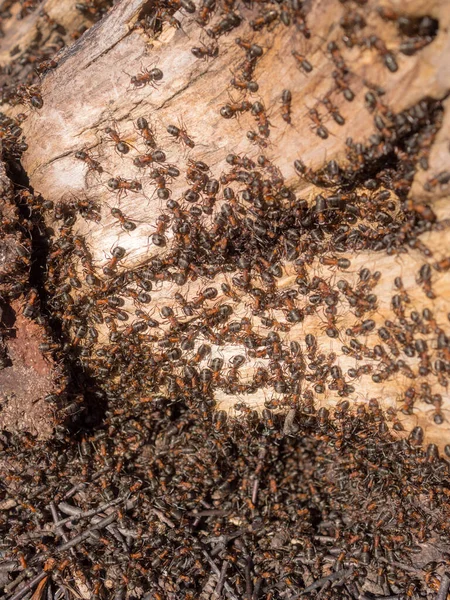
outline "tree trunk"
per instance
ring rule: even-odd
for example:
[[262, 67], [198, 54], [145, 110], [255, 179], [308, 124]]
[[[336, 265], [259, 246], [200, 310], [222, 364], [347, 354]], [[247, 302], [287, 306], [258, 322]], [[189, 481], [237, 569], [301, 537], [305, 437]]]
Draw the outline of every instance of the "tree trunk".
[[[284, 24], [254, 4], [243, 9], [246, 18], [238, 25], [228, 16], [215, 16], [206, 26], [214, 36], [209, 37], [195, 19], [206, 11], [178, 12], [159, 27], [150, 2], [133, 0], [118, 2], [108, 16], [57, 57], [57, 67], [47, 72], [41, 82], [42, 109], [30, 108], [23, 126], [28, 147], [21, 160], [33, 189], [55, 205], [42, 215], [52, 233], [43, 282], [49, 307], [57, 317], [74, 362], [111, 393], [132, 394], [142, 399], [162, 393], [199, 392], [234, 414], [237, 405], [283, 409], [310, 404], [332, 407], [346, 399], [352, 407], [377, 401], [401, 436], [421, 425], [427, 440], [445, 446], [449, 431], [447, 318], [450, 310], [448, 175], [449, 10], [447, 1], [372, 4], [322, 1], [308, 2]], [[221, 371], [211, 371], [213, 358], [225, 360]], [[208, 299], [205, 289], [213, 287], [219, 294]], [[14, 116], [25, 110], [19, 105], [8, 111]], [[198, 348], [206, 344], [211, 350], [203, 357]], [[229, 315], [218, 310], [225, 304], [233, 310]], [[244, 357], [242, 366], [232, 361], [236, 355]], [[151, 281], [151, 302], [144, 297]], [[227, 23], [231, 32], [218, 36]], [[218, 194], [211, 180], [220, 182]]]

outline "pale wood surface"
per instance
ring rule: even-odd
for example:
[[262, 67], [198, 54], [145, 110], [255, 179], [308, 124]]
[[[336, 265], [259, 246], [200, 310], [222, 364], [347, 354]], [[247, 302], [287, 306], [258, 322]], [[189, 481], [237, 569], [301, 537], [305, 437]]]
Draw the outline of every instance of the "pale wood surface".
[[[34, 188], [57, 203], [69, 200], [74, 196], [95, 198], [101, 205], [101, 222], [77, 220], [75, 232], [86, 237], [99, 274], [115, 245], [127, 249], [120, 269], [135, 268], [162, 251], [148, 241], [165, 203], [159, 200], [148, 177], [133, 166], [133, 158], [144, 150], [134, 124], [137, 118], [144, 115], [155, 129], [159, 147], [165, 151], [169, 163], [185, 166], [189, 159], [206, 161], [215, 177], [230, 169], [224, 160], [229, 152], [246, 154], [254, 159], [262, 152], [248, 141], [244, 133], [255, 125], [250, 113], [225, 121], [219, 114], [220, 107], [230, 100], [229, 81], [243, 54], [233, 41], [236, 36], [255, 37], [246, 24], [221, 39], [219, 58], [207, 61], [197, 60], [189, 50], [201, 40], [210, 42], [189, 16], [177, 14], [183, 29], [165, 28], [159, 39], [151, 41], [141, 30], [132, 29], [143, 1], [119, 2], [104, 21], [94, 27], [59, 59], [59, 66], [42, 80], [43, 110], [32, 111], [24, 125], [29, 147], [22, 161]], [[439, 34], [431, 44], [413, 56], [396, 55], [400, 70], [390, 74], [374, 50], [344, 49], [343, 54], [351, 70], [350, 86], [357, 98], [351, 103], [339, 96], [339, 108], [347, 123], [339, 128], [328, 115], [325, 122], [330, 134], [327, 140], [317, 138], [307, 114], [330, 89], [333, 66], [326, 51], [327, 42], [340, 36], [338, 22], [343, 10], [342, 5], [324, 0], [314, 3], [307, 22], [313, 34], [310, 40], [279, 25], [276, 29], [257, 34], [257, 42], [265, 48], [255, 72], [260, 91], [251, 97], [264, 103], [272, 125], [270, 143], [264, 154], [274, 161], [296, 193], [309, 200], [318, 191], [295, 175], [292, 162], [298, 157], [313, 169], [332, 159], [343, 160], [346, 137], [363, 142], [374, 132], [373, 118], [365, 108], [363, 79], [386, 88], [383, 100], [395, 113], [406, 109], [425, 96], [443, 99], [450, 89], [450, 67], [449, 4], [445, 0], [384, 3], [412, 14], [430, 14], [440, 20]], [[366, 317], [380, 322], [393, 316], [391, 306], [395, 276], [401, 276], [411, 299], [411, 311], [431, 307], [440, 326], [448, 330], [447, 314], [450, 310], [450, 275], [433, 271], [434, 301], [427, 299], [416, 279], [420, 266], [449, 255], [449, 228], [421, 236], [435, 256], [427, 260], [416, 249], [397, 256], [370, 252], [350, 253], [351, 267], [346, 273], [314, 263], [309, 271], [332, 282], [344, 278], [354, 282], [362, 266], [381, 271], [382, 277], [374, 291], [378, 297], [377, 312]], [[422, 184], [436, 173], [449, 168], [449, 112], [447, 99], [444, 123], [431, 151], [429, 171], [417, 171], [409, 198], [429, 202], [439, 219], [450, 218], [448, 187], [439, 187], [427, 194]], [[349, 340], [344, 330], [359, 321], [344, 305], [338, 314], [339, 340], [332, 340], [324, 334], [324, 317], [318, 312], [284, 335], [287, 340], [304, 339], [305, 333], [315, 333], [324, 352], [335, 351], [342, 370], [357, 366], [354, 360], [341, 354], [340, 347]], [[375, 386], [369, 374], [357, 380], [351, 400], [357, 403], [376, 398], [384, 408], [400, 408], [404, 391], [412, 381], [401, 374]], [[434, 391], [444, 395], [444, 425], [437, 426], [432, 422], [433, 406], [417, 403], [413, 416], [397, 415], [408, 431], [418, 423], [426, 429], [427, 440], [444, 445], [450, 432], [450, 402], [447, 389], [434, 388], [436, 376], [428, 378]], [[189, 300], [207, 283], [198, 281], [181, 290], [166, 282], [152, 295], [154, 308], [171, 302], [174, 291], [181, 291]], [[368, 33], [382, 31], [385, 44], [395, 50], [399, 41], [393, 24], [383, 22], [375, 10], [368, 10]], [[129, 77], [155, 65], [165, 73], [161, 85], [133, 89]], [[112, 175], [142, 181], [143, 193], [116, 194], [108, 190], [106, 183]], [[166, 133], [167, 124], [178, 125], [180, 118], [196, 145], [189, 153]], [[103, 129], [114, 126], [134, 148], [127, 156], [119, 155]], [[266, 399], [261, 391], [244, 399], [221, 393], [217, 395], [221, 407], [229, 408], [241, 400], [260, 408]], [[287, 87], [293, 94], [292, 127], [280, 118], [280, 94]], [[132, 233], [125, 232], [110, 214], [110, 207], [118, 207], [139, 225]], [[85, 164], [74, 157], [75, 151], [86, 149], [103, 167], [104, 173], [87, 172]], [[296, 67], [291, 48], [306, 55], [314, 69], [307, 75]], [[285, 264], [285, 276], [277, 282], [280, 288], [288, 288], [295, 278], [293, 265]], [[250, 299], [243, 297], [234, 307], [236, 317], [250, 315]], [[225, 358], [244, 352], [242, 347], [218, 347], [212, 352]], [[172, 197], [177, 198], [186, 185], [183, 176], [171, 185]], [[341, 399], [328, 391], [320, 402], [333, 405]], [[242, 377], [251, 377], [255, 364], [247, 361]], [[375, 332], [367, 337], [367, 345], [377, 344], [378, 337]], [[219, 275], [213, 283], [217, 286], [227, 278]], [[233, 89], [232, 96], [235, 101], [240, 95]]]

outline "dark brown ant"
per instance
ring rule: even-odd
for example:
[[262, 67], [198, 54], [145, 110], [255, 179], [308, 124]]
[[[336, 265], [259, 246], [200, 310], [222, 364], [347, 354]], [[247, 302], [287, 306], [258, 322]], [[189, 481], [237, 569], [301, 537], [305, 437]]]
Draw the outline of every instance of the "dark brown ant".
[[434, 40], [434, 36], [427, 36], [423, 37], [417, 37], [410, 39], [402, 41], [399, 46], [399, 51], [407, 56], [411, 56], [422, 49], [428, 45]]
[[292, 95], [289, 89], [283, 90], [281, 98], [282, 107], [281, 111], [283, 120], [290, 125], [292, 121], [291, 115], [292, 107]]
[[69, 204], [69, 205], [75, 209], [87, 220], [91, 220], [97, 222], [97, 223], [101, 221], [101, 217], [99, 213], [100, 208], [98, 204], [94, 200], [87, 198], [82, 199], [82, 198], [73, 197]]
[[241, 49], [246, 50], [249, 56], [258, 58], [263, 55], [263, 51], [262, 47], [254, 43], [250, 40], [242, 39], [244, 38], [236, 37], [235, 42]]
[[107, 276], [112, 276], [116, 270], [118, 262], [125, 256], [126, 252], [124, 248], [117, 245], [112, 251], [112, 258], [107, 262], [103, 268], [103, 273]]
[[23, 84], [19, 84], [16, 89], [16, 96], [20, 103], [28, 103], [32, 108], [41, 109], [43, 106], [43, 101], [39, 86], [35, 85], [27, 86]]
[[355, 96], [353, 92], [349, 87], [346, 81], [344, 76], [338, 71], [333, 71], [332, 74], [333, 79], [334, 79], [337, 90], [343, 93], [345, 99], [350, 102], [354, 99]]
[[104, 131], [112, 139], [115, 144], [116, 151], [122, 154], [127, 154], [130, 150], [130, 146], [127, 142], [123, 141], [117, 131], [111, 127], [107, 127]]
[[206, 32], [209, 37], [216, 38], [221, 36], [231, 31], [240, 25], [242, 18], [236, 13], [232, 12], [224, 16], [224, 18], [220, 20], [218, 24], [207, 30]]
[[317, 110], [313, 108], [309, 110], [308, 114], [310, 118], [313, 122], [316, 127], [315, 131], [317, 135], [323, 139], [327, 139], [329, 135], [328, 131], [322, 124], [321, 119]]
[[256, 168], [256, 164], [252, 160], [247, 157], [241, 157], [237, 155], [233, 154], [229, 154], [226, 158], [226, 162], [231, 165], [236, 166], [248, 170], [252, 170]]
[[135, 180], [127, 180], [120, 177], [110, 178], [107, 183], [108, 188], [112, 191], [119, 191], [119, 193], [129, 191], [137, 192], [142, 190], [142, 186], [141, 183]]
[[159, 176], [168, 177], [172, 179], [180, 176], [180, 170], [176, 167], [172, 165], [167, 167], [160, 166], [152, 170], [149, 177], [155, 178]]
[[136, 224], [124, 215], [122, 211], [120, 209], [116, 208], [111, 208], [111, 215], [116, 218], [117, 218], [120, 223], [121, 227], [126, 231], [132, 231], [136, 229]]
[[220, 113], [223, 118], [229, 119], [241, 113], [251, 110], [252, 106], [251, 102], [244, 100], [245, 101], [234, 103], [228, 103], [221, 107]]
[[154, 149], [156, 149], [156, 143], [155, 134], [149, 126], [148, 121], [143, 117], [139, 117], [136, 121], [136, 127], [140, 133], [140, 134], [144, 140], [145, 144], [149, 146]]
[[408, 211], [413, 211], [418, 213], [421, 218], [431, 223], [436, 222], [437, 218], [434, 212], [428, 204], [417, 203], [413, 199], [409, 199], [406, 203], [406, 207]]
[[296, 61], [299, 68], [306, 74], [312, 73], [313, 67], [310, 62], [306, 59], [304, 55], [300, 54], [298, 51], [292, 50], [291, 53], [294, 58]]
[[204, 26], [207, 24], [210, 19], [212, 14], [215, 9], [216, 5], [216, 0], [203, 0], [202, 4], [199, 9], [198, 16], [196, 17], [196, 21], [199, 25]]
[[165, 235], [164, 235], [169, 227], [170, 219], [167, 215], [160, 215], [157, 219], [156, 225], [156, 229], [155, 233], [151, 235], [152, 243], [155, 245], [161, 247], [165, 246], [167, 242]]
[[259, 132], [263, 137], [267, 138], [270, 134], [269, 121], [264, 107], [261, 102], [257, 101], [252, 105], [251, 110], [251, 114], [255, 117], [258, 124], [258, 128]]
[[240, 301], [240, 297], [233, 289], [230, 285], [226, 283], [222, 283], [221, 285], [221, 289], [224, 295], [232, 299], [233, 301], [238, 302]]
[[134, 158], [133, 163], [136, 167], [140, 168], [144, 168], [156, 162], [160, 163], [165, 162], [166, 156], [164, 152], [160, 150], [155, 150], [147, 154], [138, 156]]
[[375, 35], [371, 35], [370, 37], [365, 39], [362, 44], [369, 48], [375, 48], [383, 60], [384, 65], [392, 72], [398, 71], [398, 65], [394, 56], [387, 48], [384, 42], [379, 38]]
[[217, 288], [209, 287], [207, 288], [206, 288], [197, 295], [192, 301], [193, 305], [197, 307], [201, 306], [206, 300], [211, 300], [216, 298], [218, 294]]
[[279, 17], [279, 13], [275, 10], [271, 10], [263, 15], [249, 22], [251, 28], [255, 31], [259, 31], [271, 24], [275, 22]]
[[58, 62], [52, 59], [47, 59], [49, 60], [44, 60], [40, 62], [39, 63], [36, 67], [36, 72], [40, 75], [45, 73], [50, 70], [54, 69], [58, 66]]
[[446, 257], [442, 259], [433, 264], [433, 268], [439, 272], [445, 272], [449, 270], [450, 268], [450, 257]]
[[418, 275], [416, 279], [417, 283], [421, 284], [427, 297], [431, 299], [437, 298], [432, 289], [432, 285], [431, 280], [432, 274], [430, 264], [426, 263], [421, 266]]
[[335, 266], [341, 270], [347, 270], [351, 265], [350, 260], [345, 258], [339, 258], [331, 256], [321, 256], [319, 260], [320, 264], [331, 266]]
[[342, 126], [345, 124], [345, 120], [343, 116], [339, 113], [339, 110], [336, 105], [333, 104], [328, 95], [321, 101], [325, 107], [331, 115], [334, 120], [338, 125]]
[[268, 144], [265, 138], [255, 132], [251, 130], [246, 134], [249, 141], [258, 146], [262, 148], [267, 148]]
[[39, 299], [38, 291], [34, 288], [31, 288], [27, 296], [25, 304], [21, 313], [26, 317], [31, 319], [35, 317], [37, 312], [37, 307]]
[[157, 189], [157, 196], [162, 200], [167, 200], [170, 196], [170, 191], [167, 187], [166, 177], [160, 173], [159, 169], [155, 169], [151, 172], [150, 176]]
[[98, 161], [94, 159], [84, 150], [80, 150], [75, 153], [75, 158], [84, 161], [87, 166], [89, 171], [95, 171], [99, 173], [103, 173], [103, 168]]
[[327, 49], [331, 56], [333, 62], [337, 69], [343, 74], [347, 73], [348, 71], [346, 64], [340, 52], [336, 42], [333, 41], [328, 43]]
[[216, 58], [219, 54], [219, 48], [217, 44], [213, 43], [206, 45], [202, 43], [202, 47], [192, 47], [191, 50], [192, 54], [198, 59], [208, 60], [210, 58]]
[[169, 125], [167, 128], [167, 132], [172, 136], [178, 141], [186, 146], [186, 147], [193, 148], [195, 147], [195, 142], [188, 136], [186, 128], [180, 124], [180, 128], [174, 125]]
[[153, 328], [159, 327], [160, 323], [154, 319], [149, 316], [148, 314], [143, 311], [139, 309], [136, 309], [135, 313], [138, 318], [141, 319], [147, 323], [148, 327]]
[[230, 81], [230, 84], [234, 87], [239, 90], [245, 90], [250, 92], [251, 93], [255, 93], [259, 90], [259, 85], [254, 81], [248, 81], [246, 80], [233, 77]]
[[431, 191], [438, 186], [442, 186], [448, 184], [450, 181], [450, 171], [442, 171], [432, 178], [427, 180], [423, 186], [426, 191]]
[[399, 14], [391, 7], [387, 7], [381, 6], [376, 8], [376, 10], [379, 15], [384, 21], [391, 22], [395, 22], [398, 20]]
[[186, 13], [190, 14], [194, 14], [196, 11], [196, 7], [194, 3], [192, 0], [170, 0], [170, 5], [171, 7], [177, 9], [175, 10], [183, 9]]

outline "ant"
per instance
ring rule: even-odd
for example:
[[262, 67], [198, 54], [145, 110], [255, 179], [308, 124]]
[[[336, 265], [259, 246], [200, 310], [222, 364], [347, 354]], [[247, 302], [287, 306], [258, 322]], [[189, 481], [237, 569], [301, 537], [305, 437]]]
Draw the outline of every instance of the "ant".
[[306, 74], [312, 73], [313, 67], [309, 61], [305, 58], [305, 56], [294, 50], [292, 50], [291, 53], [295, 60], [299, 68]]
[[195, 142], [188, 136], [187, 131], [184, 125], [179, 121], [179, 127], [170, 124], [167, 128], [167, 132], [172, 136], [178, 141], [191, 149], [195, 147]]
[[103, 273], [107, 276], [113, 275], [119, 261], [125, 256], [126, 252], [124, 248], [117, 245], [112, 251], [112, 256], [103, 268]]
[[329, 95], [328, 95], [321, 101], [334, 120], [338, 125], [342, 126], [345, 124], [345, 120], [343, 116], [339, 113], [337, 106], [333, 104], [329, 97]]
[[141, 183], [135, 180], [127, 180], [120, 177], [112, 178], [108, 180], [107, 184], [108, 188], [112, 191], [119, 191], [119, 197], [121, 193], [126, 193], [127, 190], [135, 192], [142, 190], [142, 186]]
[[121, 154], [127, 154], [130, 150], [130, 145], [122, 139], [117, 131], [111, 127], [107, 127], [104, 131], [107, 135], [109, 135], [111, 139], [115, 144], [115, 150]]
[[144, 140], [145, 144], [149, 146], [154, 149], [156, 149], [156, 142], [155, 135], [153, 131], [149, 126], [148, 121], [143, 117], [139, 117], [136, 122], [136, 127]]
[[156, 150], [147, 154], [138, 156], [134, 158], [133, 163], [136, 167], [140, 168], [144, 168], [149, 165], [155, 162], [161, 163], [166, 161], [166, 156], [164, 152], [160, 150]]
[[125, 216], [121, 210], [117, 208], [111, 208], [111, 215], [119, 220], [121, 227], [126, 231], [132, 231], [136, 228], [136, 224]]
[[82, 161], [86, 164], [88, 168], [88, 172], [92, 171], [96, 171], [99, 173], [103, 173], [103, 168], [98, 161], [94, 159], [84, 150], [80, 150], [75, 153], [75, 158]]
[[152, 68], [150, 69], [142, 69], [137, 75], [131, 76], [130, 82], [134, 87], [134, 89], [138, 89], [144, 87], [149, 83], [156, 88], [155, 83], [161, 81], [163, 78], [163, 73], [161, 69], [157, 68]]
[[261, 136], [255, 132], [251, 130], [246, 133], [248, 140], [256, 145], [257, 145], [262, 148], [267, 148], [268, 144], [266, 140]]
[[212, 14], [216, 7], [216, 0], [203, 0], [202, 6], [200, 7], [198, 16], [196, 19], [196, 21], [199, 25], [204, 26], [207, 24]]
[[328, 131], [322, 124], [322, 123], [321, 119], [317, 110], [313, 108], [314, 109], [310, 109], [308, 114], [310, 118], [313, 122], [316, 127], [315, 131], [318, 136], [323, 139], [327, 139], [329, 135]]
[[281, 111], [283, 120], [287, 123], [291, 125], [292, 119], [291, 120], [292, 100], [292, 95], [290, 90], [286, 89], [282, 91], [281, 99], [282, 107]]
[[257, 101], [252, 105], [251, 110], [251, 114], [255, 117], [258, 124], [258, 128], [259, 132], [263, 137], [268, 138], [270, 134], [269, 124], [270, 125], [264, 106], [261, 102]]
[[248, 111], [252, 108], [252, 104], [248, 101], [245, 100], [241, 102], [232, 102], [228, 103], [221, 107], [220, 112], [221, 116], [226, 119], [230, 119], [235, 116], [241, 113]]
[[212, 43], [207, 45], [200, 41], [201, 47], [191, 47], [191, 53], [198, 59], [208, 60], [210, 58], [216, 58], [219, 54], [219, 48], [216, 43]]

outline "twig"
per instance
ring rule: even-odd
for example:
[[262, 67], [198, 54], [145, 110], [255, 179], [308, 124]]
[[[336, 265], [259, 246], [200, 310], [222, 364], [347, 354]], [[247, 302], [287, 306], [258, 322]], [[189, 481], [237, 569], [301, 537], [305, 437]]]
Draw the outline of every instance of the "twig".
[[82, 533], [56, 548], [57, 551], [64, 551], [71, 548], [75, 546], [89, 537], [91, 532], [105, 527], [114, 521], [117, 516], [115, 512], [107, 517], [90, 527]]
[[92, 476], [90, 482], [81, 482], [75, 485], [71, 488], [64, 494], [63, 499], [67, 499], [74, 495], [78, 491], [86, 487], [100, 477], [105, 473], [111, 470], [111, 467], [107, 467], [102, 469]]
[[443, 576], [441, 578], [440, 586], [436, 596], [436, 600], [447, 600], [447, 598], [450, 586], [450, 574], [446, 571]]
[[83, 512], [81, 508], [72, 505], [66, 502], [63, 502], [59, 503], [58, 507], [61, 511], [62, 512], [67, 515], [73, 516], [81, 514]]
[[64, 542], [68, 542], [69, 540], [68, 536], [67, 536], [62, 527], [62, 526], [57, 527], [56, 525], [58, 522], [59, 518], [57, 510], [55, 505], [52, 501], [49, 505], [49, 506], [52, 516], [54, 522], [56, 527], [55, 528], [56, 533], [62, 538]]
[[245, 596], [246, 600], [251, 600], [252, 598], [252, 591], [251, 570], [251, 560], [250, 556], [247, 556], [245, 568], [244, 570], [245, 574], [246, 588], [246, 592]]
[[251, 500], [253, 505], [256, 506], [257, 502], [258, 493], [259, 489], [259, 478], [255, 478], [252, 489], [252, 496]]
[[259, 577], [256, 581], [253, 591], [252, 598], [252, 600], [257, 600], [259, 596], [260, 589], [263, 581], [261, 577]]
[[16, 561], [5, 561], [1, 563], [0, 564], [0, 572], [9, 572], [17, 570], [19, 563]]
[[172, 528], [176, 527], [175, 523], [172, 521], [167, 517], [166, 517], [162, 511], [156, 508], [153, 508], [152, 511], [159, 519], [159, 520], [167, 525]]
[[289, 598], [288, 600], [295, 600], [303, 595], [322, 587], [329, 582], [330, 583], [341, 578], [343, 578], [352, 573], [353, 569], [349, 569], [345, 570], [341, 570], [333, 573], [316, 581], [302, 591]]
[[26, 569], [17, 576], [14, 580], [4, 587], [4, 591], [8, 594], [15, 588], [25, 579], [29, 576], [33, 576], [35, 572], [34, 569]]
[[[220, 577], [221, 572], [212, 558], [206, 550], [203, 550], [203, 553], [215, 573]], [[223, 586], [224, 588], [228, 593], [232, 600], [238, 600], [238, 599], [235, 595], [232, 588], [231, 587], [225, 580]]]
[[396, 567], [407, 572], [417, 573], [421, 570], [418, 569], [403, 563], [395, 561], [391, 561], [383, 557], [378, 558], [380, 561], [392, 566]]
[[217, 509], [208, 509], [210, 510], [194, 511], [190, 512], [189, 511], [188, 516], [195, 517], [218, 516], [223, 516], [227, 515], [231, 512], [229, 511]]
[[221, 596], [225, 581], [226, 574], [229, 564], [228, 560], [224, 560], [222, 564], [222, 566], [216, 588], [213, 595], [214, 598], [220, 598]]
[[73, 522], [82, 519], [90, 517], [96, 515], [101, 512], [103, 512], [110, 507], [115, 506], [123, 502], [126, 498], [126, 496], [121, 496], [106, 503], [88, 511], [82, 512], [78, 514], [68, 517], [59, 521], [55, 523], [55, 527], [59, 527], [69, 522]]
[[40, 573], [31, 580], [22, 588], [13, 595], [9, 600], [20, 600], [25, 594], [31, 590], [42, 580], [49, 576], [44, 570]]

